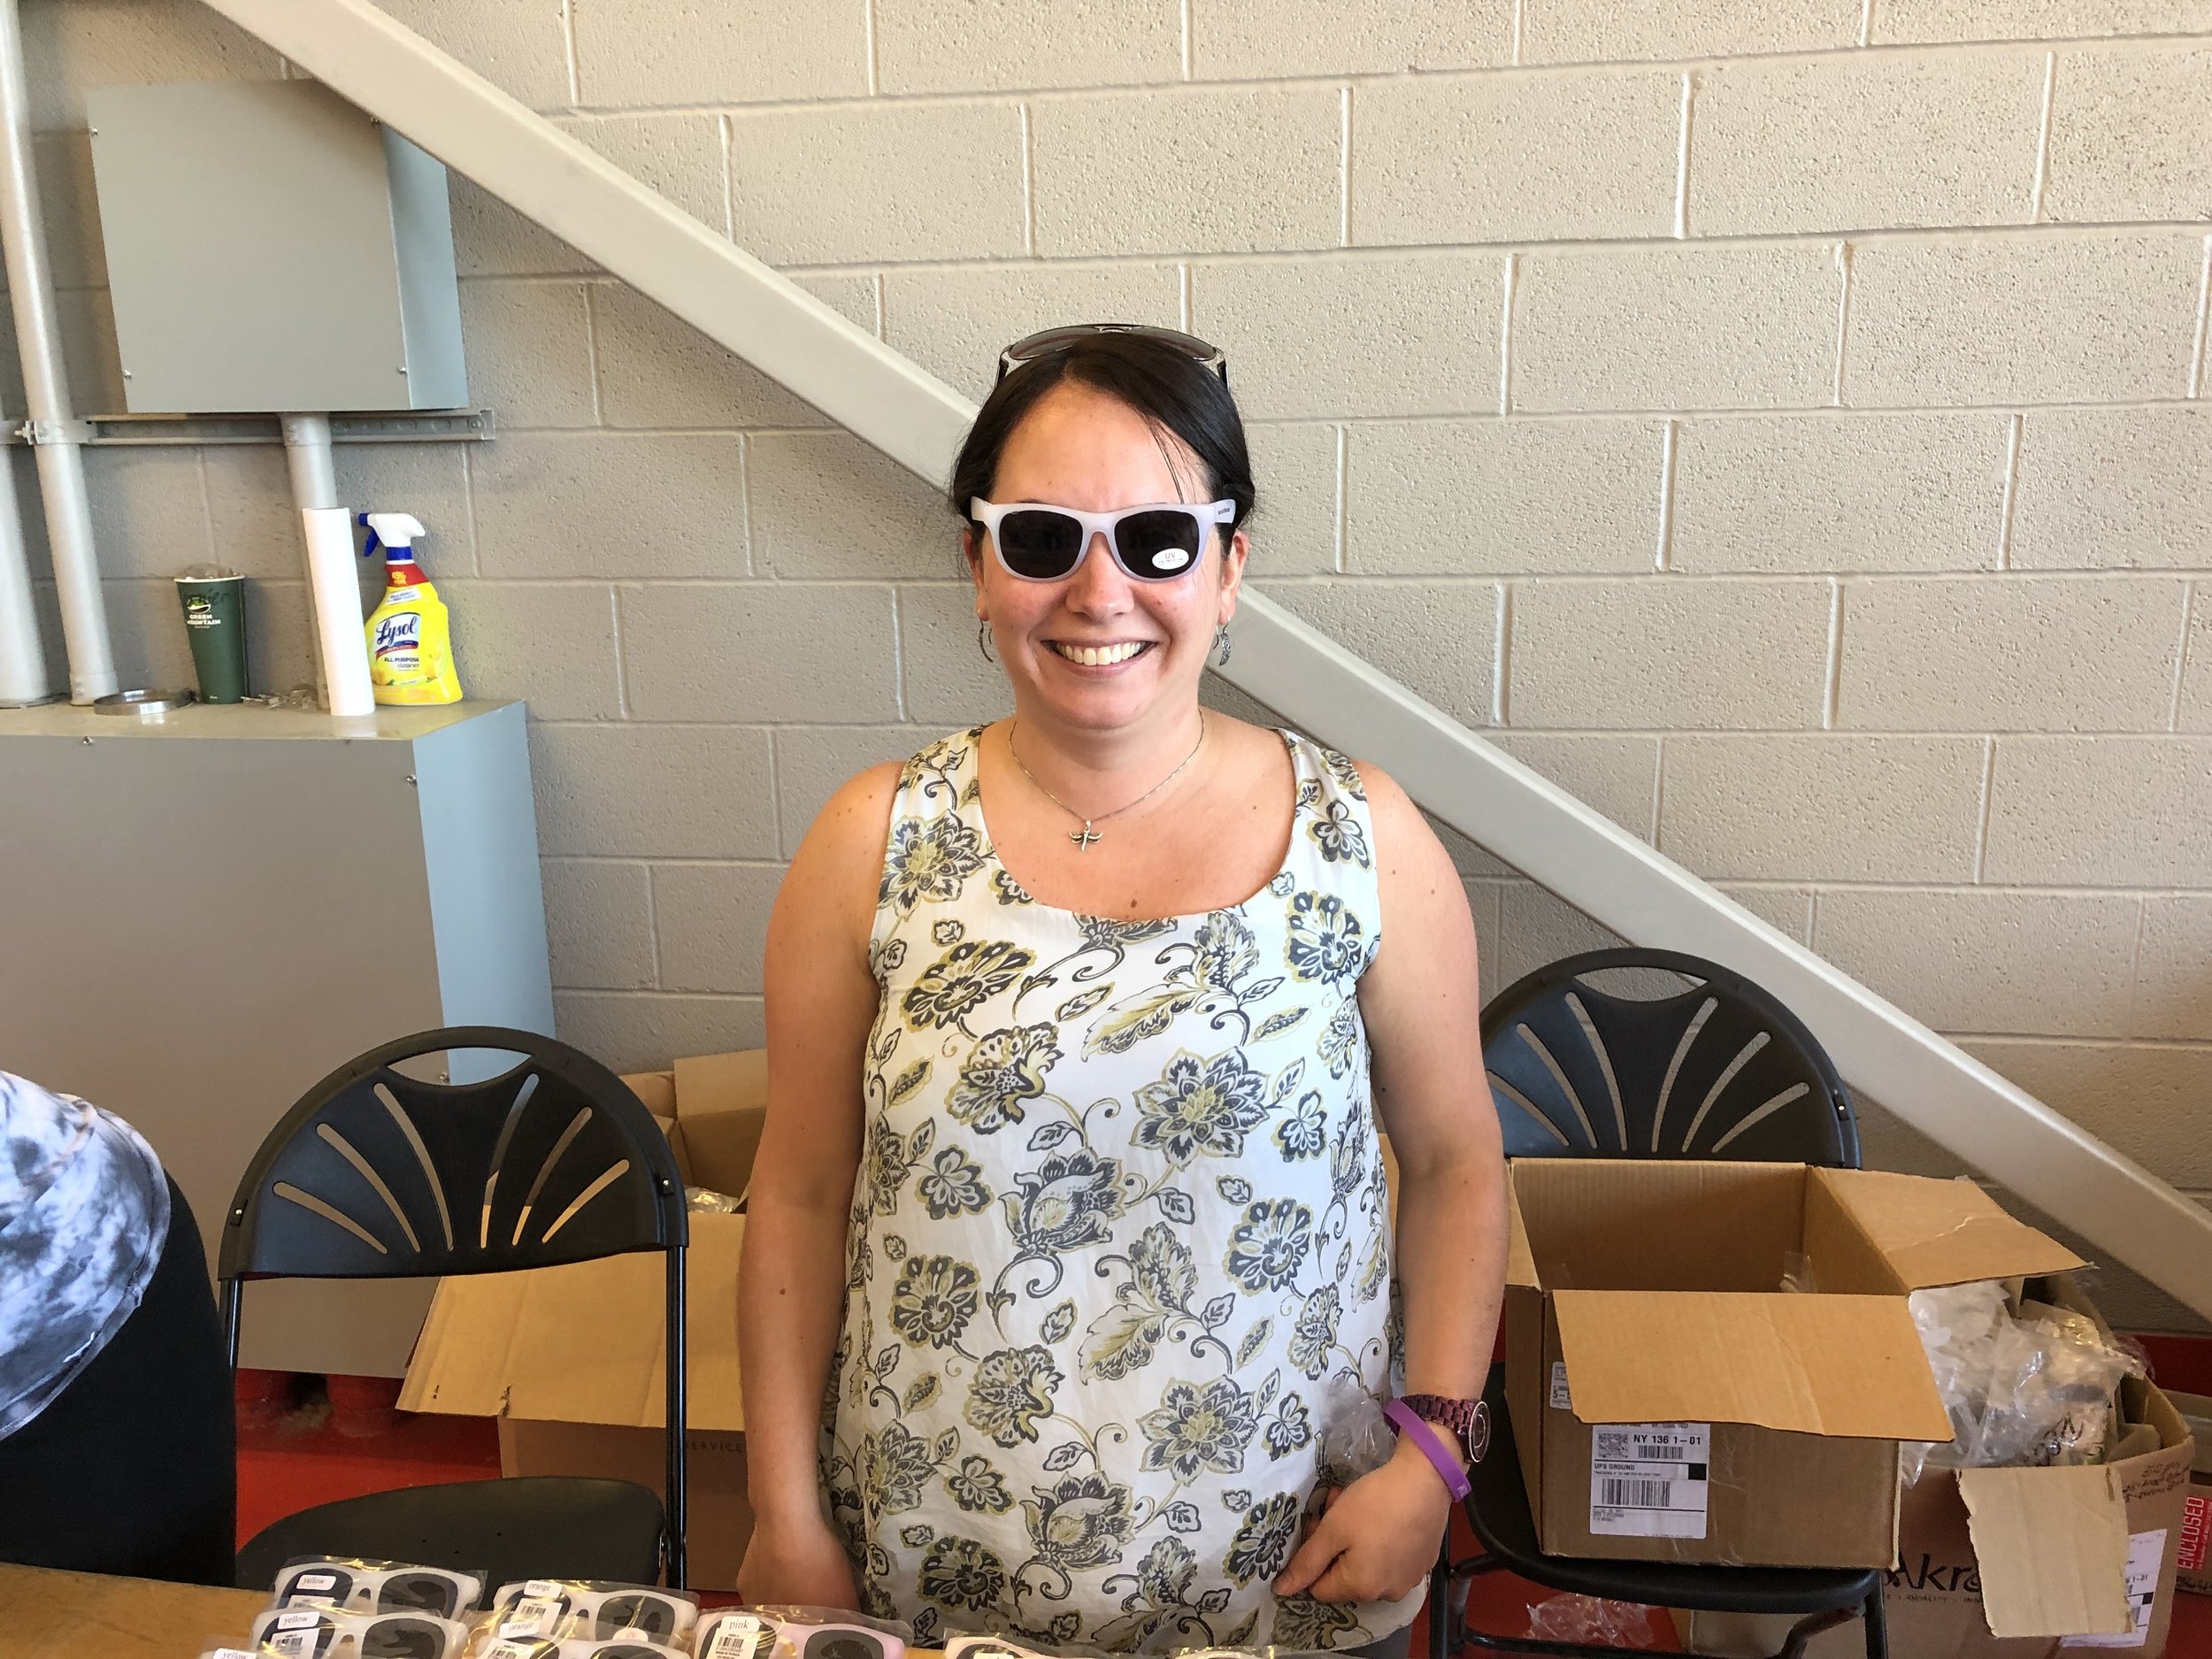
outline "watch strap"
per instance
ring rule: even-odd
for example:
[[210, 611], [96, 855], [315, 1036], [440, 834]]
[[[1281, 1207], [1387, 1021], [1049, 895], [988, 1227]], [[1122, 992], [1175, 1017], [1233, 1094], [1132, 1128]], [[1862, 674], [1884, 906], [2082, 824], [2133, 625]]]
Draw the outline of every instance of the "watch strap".
[[1385, 1416], [1423, 1452], [1439, 1473], [1454, 1502], [1463, 1502], [1471, 1493], [1471, 1484], [1459, 1462], [1436, 1432], [1402, 1401], [1395, 1399], [1384, 1402]]
[[1482, 1461], [1488, 1451], [1491, 1436], [1490, 1411], [1486, 1401], [1453, 1398], [1426, 1394], [1410, 1394], [1402, 1396], [1408, 1407], [1425, 1421], [1448, 1430], [1456, 1438], [1469, 1466]]

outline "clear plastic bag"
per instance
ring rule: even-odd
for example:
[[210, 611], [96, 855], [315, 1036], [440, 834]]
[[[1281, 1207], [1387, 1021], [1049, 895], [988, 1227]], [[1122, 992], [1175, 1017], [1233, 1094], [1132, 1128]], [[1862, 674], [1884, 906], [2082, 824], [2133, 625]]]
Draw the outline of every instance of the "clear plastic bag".
[[[912, 1634], [905, 1626], [855, 1611], [809, 1606], [767, 1604], [741, 1610], [746, 1622], [733, 1618], [729, 1613], [718, 1614], [701, 1632], [694, 1651], [708, 1659], [904, 1659]], [[762, 1627], [765, 1636], [753, 1632], [755, 1625]]]
[[1328, 1379], [1322, 1394], [1319, 1462], [1325, 1485], [1341, 1488], [1389, 1462], [1395, 1450], [1395, 1435], [1379, 1402], [1355, 1378], [1341, 1373]]
[[482, 1603], [487, 1575], [483, 1570], [464, 1571], [365, 1558], [309, 1555], [287, 1561], [272, 1586], [272, 1605], [278, 1608], [323, 1607], [365, 1613], [422, 1612], [446, 1618], [462, 1618]]
[[603, 1581], [533, 1579], [502, 1586], [493, 1599], [488, 1627], [492, 1640], [626, 1639], [683, 1647], [698, 1617], [698, 1599], [691, 1591]]
[[1648, 1607], [1571, 1594], [1561, 1594], [1528, 1607], [1528, 1636], [1541, 1640], [1617, 1647], [1648, 1648], [1654, 1646]]
[[326, 1659], [342, 1648], [352, 1655], [403, 1653], [414, 1659], [462, 1659], [471, 1634], [465, 1623], [419, 1612], [359, 1613], [326, 1608], [304, 1607], [288, 1609], [272, 1607], [255, 1616], [244, 1647], [258, 1659]]
[[2001, 1281], [1979, 1281], [1915, 1292], [1909, 1301], [1933, 1377], [1955, 1431], [1950, 1443], [1904, 1447], [1902, 1470], [1909, 1484], [1926, 1467], [1997, 1467], [2091, 1463], [2103, 1461], [2113, 1432], [2115, 1393], [2123, 1378], [2147, 1374], [2141, 1357], [2115, 1345], [2093, 1320], [2063, 1310], [2032, 1302], [2015, 1314]]

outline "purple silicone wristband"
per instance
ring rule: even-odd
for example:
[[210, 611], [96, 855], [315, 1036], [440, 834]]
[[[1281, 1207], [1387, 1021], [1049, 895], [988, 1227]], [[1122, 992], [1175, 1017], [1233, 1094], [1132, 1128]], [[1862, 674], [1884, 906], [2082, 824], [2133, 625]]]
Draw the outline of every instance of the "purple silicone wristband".
[[1471, 1484], [1457, 1461], [1431, 1426], [1401, 1400], [1394, 1399], [1384, 1403], [1384, 1414], [1415, 1443], [1436, 1469], [1454, 1502], [1463, 1502], [1471, 1491]]

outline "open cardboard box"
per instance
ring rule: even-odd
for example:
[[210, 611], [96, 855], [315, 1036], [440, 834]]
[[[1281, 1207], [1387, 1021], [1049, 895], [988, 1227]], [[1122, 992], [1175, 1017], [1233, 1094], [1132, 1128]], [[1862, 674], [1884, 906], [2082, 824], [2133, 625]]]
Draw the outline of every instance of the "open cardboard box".
[[[444, 1279], [438, 1288], [398, 1402], [403, 1409], [497, 1417], [503, 1475], [606, 1475], [663, 1490], [664, 1466], [664, 1266], [658, 1253], [639, 1253], [528, 1271]], [[732, 1588], [749, 1532], [736, 1322], [736, 1286], [744, 1217], [694, 1210], [687, 1269], [688, 1397], [687, 1402], [688, 1579], [694, 1587]], [[625, 1079], [667, 1132], [687, 1185], [741, 1196], [747, 1187], [765, 1113], [765, 1054], [750, 1051], [679, 1060], [673, 1070]]]
[[1511, 1164], [1511, 1233], [1506, 1308], [1508, 1401], [1541, 1548], [1560, 1555], [1778, 1566], [1893, 1567], [1897, 1557], [1897, 1442], [1948, 1439], [1952, 1431], [1909, 1312], [1908, 1293], [1927, 1286], [2062, 1271], [2080, 1258], [2006, 1214], [1970, 1183], [1784, 1164], [1519, 1158]]
[[[2121, 1386], [2121, 1424], [2145, 1425], [2130, 1438], [2156, 1444], [2105, 1465], [1959, 1471], [1929, 1467], [1902, 1494], [1900, 1565], [1888, 1575], [1885, 1595], [1891, 1651], [1903, 1659], [2048, 1659], [2079, 1649], [2108, 1648], [2156, 1659], [2166, 1645], [2183, 1540], [2190, 1467], [2196, 1448], [2176, 1404], [2153, 1385], [2129, 1379]], [[1674, 1616], [1688, 1647], [1716, 1655], [1768, 1655], [1777, 1650], [1791, 1620], [1702, 1613]], [[1809, 1643], [1805, 1659], [1862, 1659], [1863, 1640], [1855, 1624], [1831, 1630]], [[2070, 1279], [2061, 1275], [2033, 1286], [2036, 1297], [2102, 1320]]]

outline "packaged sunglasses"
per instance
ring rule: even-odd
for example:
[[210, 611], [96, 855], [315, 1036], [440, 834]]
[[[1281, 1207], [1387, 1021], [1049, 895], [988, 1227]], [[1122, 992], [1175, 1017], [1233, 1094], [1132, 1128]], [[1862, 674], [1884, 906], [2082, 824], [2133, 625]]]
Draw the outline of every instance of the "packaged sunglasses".
[[330, 1608], [272, 1608], [257, 1616], [250, 1629], [249, 1646], [254, 1654], [275, 1659], [461, 1659], [469, 1635], [465, 1624], [422, 1612], [357, 1613]]
[[970, 499], [969, 517], [988, 534], [996, 559], [1010, 575], [1030, 581], [1064, 580], [1081, 565], [1094, 537], [1104, 535], [1115, 563], [1133, 580], [1149, 582], [1168, 581], [1186, 574], [1201, 562], [1215, 527], [1234, 522], [1235, 502], [1151, 503], [1099, 514], [1043, 503], [993, 503], [979, 496]]
[[493, 1601], [491, 1624], [498, 1638], [536, 1638], [639, 1641], [679, 1646], [698, 1620], [697, 1597], [687, 1591], [597, 1581], [534, 1579], [501, 1586]]
[[720, 1612], [701, 1632], [694, 1652], [706, 1659], [906, 1659], [908, 1642], [897, 1627], [856, 1612], [809, 1607], [775, 1605]]
[[630, 1638], [603, 1640], [583, 1638], [549, 1639], [545, 1638], [494, 1637], [477, 1649], [473, 1659], [691, 1659], [682, 1647]]
[[450, 1619], [480, 1605], [485, 1587], [483, 1573], [354, 1558], [311, 1555], [287, 1563], [273, 1585], [273, 1605], [278, 1608], [328, 1608], [357, 1612], [420, 1612]]

